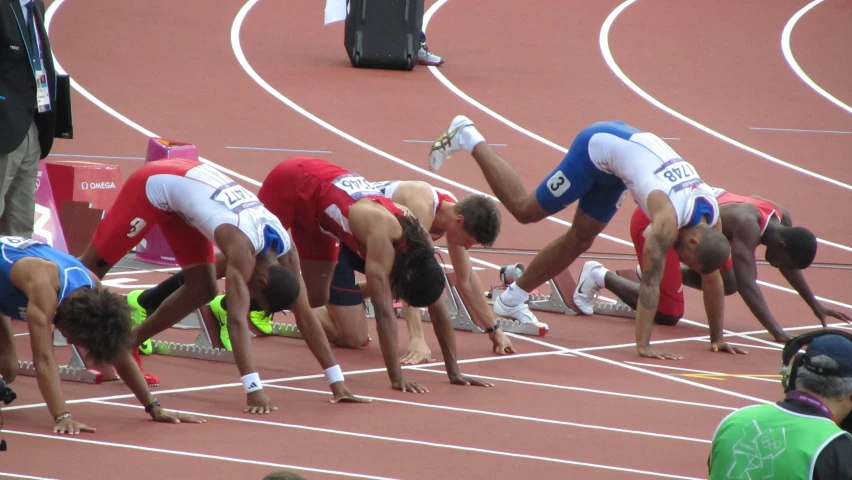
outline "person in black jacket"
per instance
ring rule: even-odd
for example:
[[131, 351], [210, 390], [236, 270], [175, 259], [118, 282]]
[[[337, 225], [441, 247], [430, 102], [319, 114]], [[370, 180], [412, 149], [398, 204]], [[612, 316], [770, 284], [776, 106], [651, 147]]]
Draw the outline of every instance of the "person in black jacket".
[[48, 155], [53, 143], [56, 120], [56, 76], [50, 44], [44, 25], [44, 0], [0, 0], [0, 234], [30, 238], [33, 232], [35, 209], [35, 194], [39, 161]]

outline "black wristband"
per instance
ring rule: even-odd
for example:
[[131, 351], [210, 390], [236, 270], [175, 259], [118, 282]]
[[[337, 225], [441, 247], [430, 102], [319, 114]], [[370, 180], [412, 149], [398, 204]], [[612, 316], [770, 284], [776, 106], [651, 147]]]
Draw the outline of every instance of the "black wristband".
[[487, 334], [497, 330], [501, 327], [500, 326], [499, 322], [498, 322], [493, 325], [494, 326], [489, 327], [483, 331]]
[[151, 403], [145, 406], [145, 412], [149, 414], [152, 412], [155, 407], [160, 407], [160, 403], [158, 400], [154, 399]]

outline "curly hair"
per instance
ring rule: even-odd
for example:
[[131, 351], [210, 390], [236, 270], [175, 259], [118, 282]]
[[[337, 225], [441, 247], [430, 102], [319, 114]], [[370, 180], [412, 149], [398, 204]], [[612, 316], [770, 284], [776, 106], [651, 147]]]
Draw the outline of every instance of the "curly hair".
[[416, 218], [410, 215], [400, 216], [400, 222], [403, 228], [403, 236], [407, 244], [404, 250], [398, 253], [390, 273], [390, 282], [394, 297], [405, 301], [413, 307], [425, 307], [433, 304], [440, 298], [445, 286], [445, 277], [444, 272], [434, 255], [434, 251], [428, 234]]
[[492, 246], [500, 232], [501, 220], [501, 215], [499, 210], [495, 201], [485, 195], [475, 194], [464, 198], [457, 203], [454, 208], [455, 213], [463, 216], [464, 220], [463, 225], [463, 229], [475, 239], [478, 243], [488, 247]]
[[102, 287], [80, 288], [60, 303], [56, 311], [54, 323], [71, 341], [87, 350], [91, 359], [96, 363], [114, 363], [121, 355], [131, 348], [132, 336], [131, 308], [122, 295], [109, 291]]
[[268, 280], [262, 291], [269, 305], [269, 313], [279, 312], [289, 308], [298, 297], [300, 292], [300, 283], [298, 278], [291, 270], [284, 266], [279, 264], [274, 264], [269, 267], [268, 274]]

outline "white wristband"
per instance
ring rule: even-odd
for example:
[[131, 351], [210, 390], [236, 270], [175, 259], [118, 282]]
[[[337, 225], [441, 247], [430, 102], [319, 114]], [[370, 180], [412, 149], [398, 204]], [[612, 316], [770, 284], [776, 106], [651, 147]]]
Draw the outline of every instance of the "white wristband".
[[255, 372], [241, 377], [242, 382], [246, 393], [250, 393], [255, 391], [262, 390], [262, 386], [259, 375]]
[[341, 369], [338, 364], [323, 371], [329, 385], [335, 383], [344, 381], [344, 376]]

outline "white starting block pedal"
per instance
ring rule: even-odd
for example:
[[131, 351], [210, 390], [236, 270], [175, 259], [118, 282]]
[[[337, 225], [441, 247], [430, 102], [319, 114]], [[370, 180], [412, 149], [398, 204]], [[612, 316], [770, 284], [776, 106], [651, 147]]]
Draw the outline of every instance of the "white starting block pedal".
[[[101, 371], [88, 368], [76, 347], [68, 344], [66, 339], [61, 334], [58, 330], [54, 330], [54, 346], [70, 346], [71, 358], [68, 364], [59, 366], [60, 379], [67, 381], [95, 384], [100, 384], [104, 382], [104, 377]], [[18, 360], [19, 368], [17, 374], [27, 376], [36, 376], [36, 370], [33, 362]], [[117, 380], [117, 378], [107, 379], [110, 380]]]
[[[566, 269], [547, 282], [551, 289], [551, 294], [547, 295], [533, 292], [527, 302], [531, 310], [577, 315], [580, 309], [574, 304], [573, 295], [577, 285], [570, 272]], [[635, 318], [635, 311], [621, 300], [613, 301], [596, 300], [593, 304], [594, 314], [630, 318]], [[499, 287], [493, 287], [491, 291], [486, 293], [490, 304], [499, 295], [503, 293], [509, 284], [515, 281], [523, 271], [523, 264], [502, 266], [500, 278], [503, 285]]]
[[[229, 363], [236, 363], [232, 352], [225, 350], [216, 335], [215, 339], [211, 337], [208, 325], [219, 325], [213, 317], [208, 305], [204, 305], [194, 312], [181, 322], [185, 328], [196, 328], [200, 329], [199, 335], [193, 344], [184, 344], [156, 339], [152, 338], [152, 354], [189, 358]], [[195, 317], [194, 322], [191, 317]]]
[[[474, 323], [456, 287], [455, 272], [448, 272], [446, 275], [446, 286], [447, 294], [445, 302], [451, 317], [454, 329], [479, 333], [484, 333], [484, 330]], [[542, 323], [523, 323], [515, 320], [503, 318], [498, 318], [497, 321], [502, 331], [533, 336], [543, 336], [549, 331], [549, 325]], [[422, 315], [422, 321], [432, 321], [427, 309]]]

